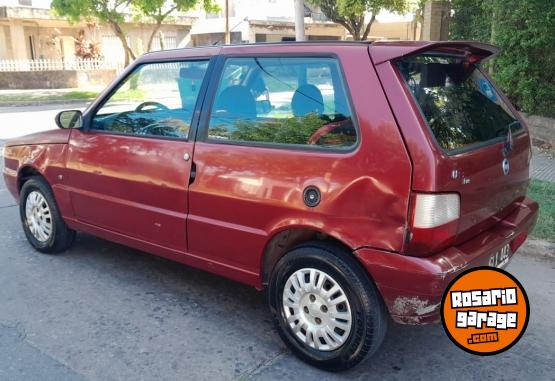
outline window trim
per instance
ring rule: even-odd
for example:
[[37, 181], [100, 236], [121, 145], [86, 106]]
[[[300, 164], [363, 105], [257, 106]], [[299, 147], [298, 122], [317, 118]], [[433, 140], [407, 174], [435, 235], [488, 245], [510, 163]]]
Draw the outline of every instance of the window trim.
[[[427, 131], [437, 148], [447, 157], [452, 157], [478, 150], [498, 144], [505, 141], [506, 137], [497, 137], [484, 141], [473, 143], [456, 149], [448, 150], [442, 147], [439, 143], [419, 103], [406, 82], [396, 62], [407, 57], [402, 57], [391, 62], [399, 81], [400, 81], [408, 96], [409, 100], [417, 108], [420, 115], [425, 124]], [[517, 137], [526, 132], [526, 128], [517, 111], [512, 104], [500, 90], [496, 85], [479, 64], [475, 64], [475, 68], [485, 77], [495, 90], [500, 97], [505, 103], [513, 115], [522, 127], [519, 131], [512, 133], [512, 137]], [[455, 54], [437, 54], [454, 57], [459, 57]]]
[[[189, 142], [194, 142], [198, 128], [202, 106], [203, 105], [206, 92], [214, 67], [214, 56], [207, 56], [205, 57], [193, 57], [158, 60], [153, 60], [137, 61], [126, 69], [119, 80], [115, 82], [107, 89], [105, 94], [92, 103], [86, 111], [84, 117], [84, 121], [82, 131], [91, 134], [101, 134], [119, 136], [126, 136], [138, 138], [153, 139]], [[208, 64], [194, 107], [188, 135], [187, 138], [137, 134], [131, 134], [120, 132], [92, 129], [92, 122], [97, 113], [106, 103], [124, 84], [130, 76], [143, 66], [169, 63], [192, 62], [199, 62], [205, 60]]]
[[[199, 123], [196, 134], [195, 141], [212, 144], [241, 146], [261, 148], [280, 149], [299, 151], [317, 152], [335, 154], [340, 153], [344, 154], [353, 152], [359, 148], [361, 141], [361, 133], [356, 110], [353, 103], [348, 82], [345, 75], [341, 59], [336, 53], [323, 53], [317, 52], [315, 53], [253, 53], [219, 54], [212, 74], [213, 80], [211, 80], [205, 98], [208, 101], [203, 106]], [[298, 144], [277, 143], [246, 141], [224, 140], [209, 138], [208, 135], [209, 123], [215, 101], [215, 97], [222, 77], [226, 61], [235, 58], [328, 58], [335, 59], [338, 69], [338, 76], [341, 81], [344, 88], [345, 99], [352, 114], [351, 118], [356, 134], [356, 141], [352, 146], [346, 147], [335, 147], [317, 146]]]

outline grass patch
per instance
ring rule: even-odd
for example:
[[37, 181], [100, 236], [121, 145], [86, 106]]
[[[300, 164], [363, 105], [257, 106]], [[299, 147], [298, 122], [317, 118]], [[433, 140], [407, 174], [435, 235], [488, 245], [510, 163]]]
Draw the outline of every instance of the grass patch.
[[111, 100], [137, 100], [135, 101], [145, 100], [146, 95], [145, 91], [144, 91], [140, 89], [135, 89], [121, 90], [121, 89], [112, 95]]
[[99, 93], [94, 91], [71, 91], [67, 92], [53, 94], [26, 94], [0, 95], [0, 102], [27, 101], [34, 102], [60, 100], [91, 100], [97, 97]]
[[[96, 91], [70, 91], [68, 92], [64, 92], [48, 94], [49, 93], [41, 94], [26, 94], [24, 93], [20, 94], [0, 95], [0, 102], [37, 102], [60, 101], [74, 100], [89, 101], [94, 100], [100, 93]], [[126, 100], [139, 101], [145, 99], [145, 92], [139, 89], [130, 89], [128, 90], [120, 90], [112, 96], [111, 100]]]
[[536, 226], [531, 235], [533, 237], [547, 240], [555, 243], [555, 183], [551, 182], [536, 180], [532, 180], [529, 187], [528, 196], [538, 202], [540, 206], [540, 215]]

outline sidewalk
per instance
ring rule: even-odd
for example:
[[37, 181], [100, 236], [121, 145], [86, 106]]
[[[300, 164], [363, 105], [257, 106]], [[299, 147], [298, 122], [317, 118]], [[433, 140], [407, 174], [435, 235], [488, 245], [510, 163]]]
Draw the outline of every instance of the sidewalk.
[[78, 88], [47, 89], [0, 89], [0, 96], [15, 96], [19, 95], [30, 96], [53, 95], [62, 95], [69, 92], [98, 92], [103, 90], [106, 86], [91, 86], [84, 89]]
[[105, 88], [102, 86], [92, 86], [85, 89], [76, 88], [58, 89], [33, 89], [29, 90], [13, 89], [6, 89], [0, 90], [0, 107], [40, 106], [48, 105], [65, 104], [89, 102], [95, 98]]
[[531, 162], [531, 177], [540, 180], [546, 181], [555, 182], [555, 158], [552, 152], [550, 155], [549, 153], [541, 152], [537, 147], [533, 147], [533, 154]]

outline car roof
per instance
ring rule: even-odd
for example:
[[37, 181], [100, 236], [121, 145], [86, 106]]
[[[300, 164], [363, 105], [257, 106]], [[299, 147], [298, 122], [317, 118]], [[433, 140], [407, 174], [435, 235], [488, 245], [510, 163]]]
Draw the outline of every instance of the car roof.
[[355, 41], [325, 40], [320, 41], [297, 41], [275, 42], [252, 43], [219, 45], [211, 45], [195, 47], [180, 48], [149, 52], [144, 54], [141, 58], [149, 59], [163, 59], [183, 57], [188, 57], [200, 55], [209, 56], [224, 53], [234, 52], [238, 50], [242, 52], [255, 51], [263, 50], [268, 52], [273, 51], [277, 52], [301, 47], [327, 50], [326, 47], [354, 46], [367, 47], [371, 42]]
[[474, 54], [484, 57], [495, 55], [499, 50], [493, 45], [470, 41], [416, 41], [384, 40], [372, 42], [363, 41], [322, 40], [320, 41], [297, 41], [219, 45], [172, 49], [168, 50], [151, 52], [145, 54], [138, 59], [141, 61], [162, 60], [197, 57], [204, 57], [222, 54], [238, 54], [292, 52], [298, 53], [307, 52], [332, 52], [336, 50], [359, 48], [369, 50], [375, 64], [377, 64], [407, 55], [435, 49]]

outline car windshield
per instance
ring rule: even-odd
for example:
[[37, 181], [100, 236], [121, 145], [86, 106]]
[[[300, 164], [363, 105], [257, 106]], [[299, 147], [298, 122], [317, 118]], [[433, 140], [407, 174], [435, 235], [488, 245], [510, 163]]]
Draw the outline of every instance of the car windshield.
[[474, 64], [470, 64], [464, 57], [458, 56], [434, 55], [427, 54], [408, 57], [396, 61], [396, 65], [418, 104], [426, 120], [438, 143], [447, 153], [454, 153], [465, 150], [482, 143], [498, 139], [505, 139], [510, 128], [513, 133], [523, 128], [488, 79]]

